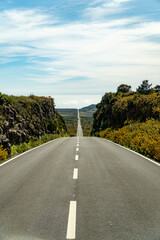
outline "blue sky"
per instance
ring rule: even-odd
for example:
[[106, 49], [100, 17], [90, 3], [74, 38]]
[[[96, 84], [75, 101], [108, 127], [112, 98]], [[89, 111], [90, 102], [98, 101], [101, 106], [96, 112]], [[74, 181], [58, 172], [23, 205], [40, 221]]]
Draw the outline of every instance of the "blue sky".
[[96, 0], [90, 1], [84, 0], [80, 1], [76, 0], [33, 0], [24, 1], [22, 0], [0, 0], [0, 80], [1, 92], [17, 95], [27, 95], [31, 94], [50, 96], [55, 97], [56, 107], [81, 107], [91, 103], [97, 103], [105, 92], [115, 91], [120, 84], [125, 83], [131, 85], [134, 91], [141, 84], [142, 80], [148, 79], [154, 86], [160, 83], [160, 0]]

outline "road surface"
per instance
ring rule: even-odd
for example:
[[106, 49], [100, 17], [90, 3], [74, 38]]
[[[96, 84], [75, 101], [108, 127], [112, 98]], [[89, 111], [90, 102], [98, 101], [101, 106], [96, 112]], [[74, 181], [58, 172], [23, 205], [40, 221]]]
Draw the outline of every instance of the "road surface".
[[78, 109], [78, 115], [77, 113], [78, 117], [78, 125], [77, 132], [77, 136], [82, 137], [83, 137], [83, 132], [81, 124], [79, 111]]
[[0, 240], [63, 240], [67, 239], [86, 240], [160, 240], [160, 167], [144, 158], [103, 139], [88, 137], [83, 137], [79, 119], [78, 133], [78, 137], [58, 139], [24, 154], [0, 167]]

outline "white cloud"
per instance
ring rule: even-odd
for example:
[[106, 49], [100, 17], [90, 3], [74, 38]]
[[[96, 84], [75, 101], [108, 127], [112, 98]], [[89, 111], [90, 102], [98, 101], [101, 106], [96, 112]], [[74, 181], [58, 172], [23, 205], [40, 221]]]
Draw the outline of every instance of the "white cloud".
[[107, 0], [109, 1], [103, 0], [95, 0], [89, 4], [91, 5], [91, 6], [99, 4], [104, 4], [104, 3], [109, 6], [116, 6], [122, 4], [120, 3], [129, 2], [133, 0]]
[[15, 24], [17, 28], [19, 27], [21, 28], [22, 26], [26, 28], [34, 27], [35, 26], [44, 25], [48, 24], [49, 25], [57, 22], [56, 18], [52, 16], [52, 17], [46, 14], [42, 14], [44, 13], [40, 10], [28, 9], [30, 10], [22, 10], [13, 9], [9, 10], [6, 10], [0, 14], [0, 19], [4, 21], [5, 19], [5, 24], [9, 26], [13, 26], [14, 28]]
[[125, 11], [129, 9], [129, 7], [125, 6], [124, 2], [125, 3], [132, 1], [133, 0], [112, 0], [108, 1], [100, 0], [95, 0], [85, 11], [84, 16], [87, 16], [91, 18], [92, 20], [95, 19], [97, 20], [100, 19], [105, 16], [109, 16], [111, 14], [117, 13]]
[[114, 0], [110, 1], [110, 2], [103, 5], [104, 6], [110, 8], [116, 8], [121, 7], [122, 4], [128, 2], [132, 1], [130, 0]]
[[100, 102], [102, 97], [100, 96], [102, 95], [54, 95], [53, 98], [55, 99], [56, 107], [57, 108], [64, 108], [62, 107], [69, 108], [79, 108], [79, 109], [83, 107], [88, 106], [92, 104], [96, 104]]
[[[79, 22], [73, 22], [68, 24], [58, 23], [57, 19], [41, 11], [33, 10], [8, 10], [0, 14], [0, 22], [4, 23], [0, 28], [0, 43], [1, 58], [3, 62], [14, 60], [19, 56], [26, 56], [26, 61], [30, 63], [30, 70], [32, 74], [27, 76], [28, 80], [44, 83], [59, 83], [61, 87], [56, 91], [63, 91], [67, 94], [67, 91], [79, 91], [87, 93], [86, 91], [94, 91], [98, 94], [104, 90], [108, 91], [112, 88], [116, 89], [117, 84], [124, 82], [131, 84], [129, 79], [138, 79], [137, 82], [150, 77], [156, 82], [160, 74], [159, 64], [160, 60], [159, 54], [160, 48], [160, 44], [146, 39], [148, 37], [159, 36], [160, 32], [160, 22], [141, 22], [139, 18], [114, 19], [106, 22], [103, 18], [98, 23], [93, 21]], [[117, 1], [109, 2], [113, 5], [125, 3], [125, 0]], [[33, 74], [32, 70], [43, 72], [43, 75], [39, 74]], [[67, 79], [78, 78], [78, 80], [67, 83]], [[85, 79], [85, 90], [84, 87], [84, 77]]]

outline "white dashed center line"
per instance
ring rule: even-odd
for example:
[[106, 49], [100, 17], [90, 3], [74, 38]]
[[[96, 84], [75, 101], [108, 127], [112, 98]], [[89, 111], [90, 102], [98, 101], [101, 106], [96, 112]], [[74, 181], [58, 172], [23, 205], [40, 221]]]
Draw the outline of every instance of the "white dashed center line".
[[69, 214], [68, 219], [68, 223], [67, 230], [66, 239], [75, 239], [76, 237], [76, 216], [77, 202], [75, 201], [70, 201]]
[[78, 168], [74, 168], [73, 175], [73, 179], [76, 179], [74, 180], [78, 179]]
[[[70, 201], [69, 211], [68, 220], [67, 231], [66, 235], [66, 239], [73, 240], [71, 239], [76, 239], [76, 222], [77, 206], [77, 201]], [[74, 168], [73, 173], [73, 180], [74, 180], [78, 179], [78, 168]], [[73, 192], [73, 194], [72, 192], [74, 199], [76, 196], [76, 185], [77, 181], [74, 182]], [[79, 136], [77, 136], [77, 139], [76, 152], [79, 152]], [[76, 153], [75, 158], [76, 161], [79, 160], [79, 155], [77, 154]], [[79, 115], [79, 109], [78, 112], [78, 119], [80, 122]], [[78, 128], [77, 130], [77, 135], [78, 133]], [[79, 125], [79, 122], [78, 123]], [[78, 127], [79, 129], [79, 126]]]

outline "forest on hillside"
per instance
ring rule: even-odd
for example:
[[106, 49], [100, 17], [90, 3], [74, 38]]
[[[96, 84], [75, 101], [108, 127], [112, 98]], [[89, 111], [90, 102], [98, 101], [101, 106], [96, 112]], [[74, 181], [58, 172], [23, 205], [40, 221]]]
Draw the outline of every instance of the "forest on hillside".
[[97, 106], [97, 110], [94, 114], [94, 118], [92, 131], [92, 135], [104, 137], [122, 145], [126, 146], [143, 154], [150, 157], [160, 161], [160, 86], [158, 85], [152, 88], [148, 80], [144, 80], [140, 86], [138, 87], [136, 92], [131, 91], [131, 87], [125, 84], [121, 84], [117, 89], [117, 93], [106, 93], [102, 98], [101, 102]]

